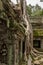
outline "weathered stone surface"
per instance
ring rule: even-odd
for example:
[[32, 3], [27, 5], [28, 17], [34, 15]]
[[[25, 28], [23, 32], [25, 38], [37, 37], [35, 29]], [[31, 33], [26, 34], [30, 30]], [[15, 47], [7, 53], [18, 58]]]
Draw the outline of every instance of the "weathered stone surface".
[[[24, 1], [22, 1], [22, 3], [20, 2], [21, 5], [20, 6], [17, 6], [18, 4], [14, 6], [10, 4], [10, 1], [9, 0], [6, 1], [6, 0], [1, 0], [2, 1], [2, 5], [3, 5], [3, 10], [2, 9], [0, 14], [0, 50], [1, 52], [0, 53], [1, 53], [4, 48], [2, 48], [2, 45], [3, 47], [7, 47], [5, 48], [6, 51], [6, 48], [7, 48], [7, 55], [6, 56], [5, 55], [2, 57], [3, 53], [6, 53], [4, 52], [1, 54], [0, 57], [2, 57], [2, 59], [0, 59], [1, 60], [0, 63], [2, 62], [2, 63], [8, 64], [8, 65], [12, 65], [13, 64], [13, 65], [19, 65], [19, 64], [21, 65], [20, 62], [22, 62], [22, 61], [26, 61], [26, 59], [24, 59], [26, 57], [28, 61], [29, 55], [30, 54], [31, 48], [30, 44], [31, 42], [30, 41], [31, 38], [30, 38], [32, 36], [30, 35], [30, 29], [29, 28], [30, 28], [30, 25], [28, 24], [28, 20], [26, 15], [26, 9], [22, 10], [23, 8], [25, 8], [25, 3], [26, 3], [25, 0]], [[24, 6], [22, 5], [23, 2]], [[5, 57], [7, 57], [6, 59]], [[3, 49], [1, 50], [1, 49]], [[4, 59], [5, 58], [5, 60]], [[5, 60], [7, 60], [5, 61]], [[24, 62], [23, 63], [24, 63]]]

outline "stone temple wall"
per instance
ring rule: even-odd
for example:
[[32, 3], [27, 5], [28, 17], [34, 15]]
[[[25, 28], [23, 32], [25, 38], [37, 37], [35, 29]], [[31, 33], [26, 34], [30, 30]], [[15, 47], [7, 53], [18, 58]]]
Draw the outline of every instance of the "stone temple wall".
[[40, 16], [38, 17], [30, 17], [30, 21], [32, 25], [33, 31], [33, 40], [40, 41], [40, 48], [43, 49], [43, 15], [42, 17]]

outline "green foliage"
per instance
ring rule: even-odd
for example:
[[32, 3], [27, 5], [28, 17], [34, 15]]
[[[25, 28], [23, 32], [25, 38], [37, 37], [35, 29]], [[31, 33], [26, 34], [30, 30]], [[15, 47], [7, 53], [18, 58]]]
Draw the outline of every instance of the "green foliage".
[[36, 11], [31, 14], [31, 16], [42, 16], [43, 15], [42, 10], [37, 10], [37, 13]]
[[31, 4], [27, 6], [27, 11], [30, 16], [43, 16], [43, 10], [37, 3], [36, 6], [32, 6]]
[[7, 25], [7, 27], [11, 29], [12, 28], [15, 30], [21, 31], [24, 35], [25, 33], [25, 28], [23, 24], [19, 23], [16, 22], [18, 21], [14, 19], [14, 21], [10, 18], [8, 18], [5, 12], [6, 11], [1, 11], [0, 9], [0, 18], [1, 18], [6, 21]]
[[29, 6], [25, 7], [27, 8], [27, 12], [31, 17], [32, 12], [31, 8]]
[[25, 35], [25, 27], [22, 27], [24, 26], [20, 24], [15, 21], [13, 22], [15, 23], [10, 22], [9, 26], [10, 30], [11, 28], [14, 29], [14, 30], [20, 32], [18, 31], [22, 32], [23, 35]]
[[34, 30], [33, 33], [34, 36], [38, 36], [38, 32]]
[[37, 31], [37, 29], [33, 31], [34, 36], [43, 36], [43, 29], [41, 30], [38, 29]]

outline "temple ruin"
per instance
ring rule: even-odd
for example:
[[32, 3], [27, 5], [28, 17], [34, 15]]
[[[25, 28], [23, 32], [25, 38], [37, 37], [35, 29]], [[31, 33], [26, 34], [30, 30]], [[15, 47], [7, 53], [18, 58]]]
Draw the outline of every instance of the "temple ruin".
[[32, 34], [31, 28], [32, 30], [31, 25], [27, 17], [26, 12], [26, 1], [24, 0], [19, 0], [21, 1], [17, 0], [17, 4], [16, 5], [14, 4], [9, 0], [0, 0], [1, 5], [0, 3], [1, 7], [0, 8], [0, 64], [3, 65], [20, 65], [18, 64], [22, 65], [22, 63], [25, 63], [25, 65], [28, 65], [27, 62], [29, 54], [30, 54], [31, 48], [30, 44], [32, 43], [31, 37], [32, 39], [31, 32]]

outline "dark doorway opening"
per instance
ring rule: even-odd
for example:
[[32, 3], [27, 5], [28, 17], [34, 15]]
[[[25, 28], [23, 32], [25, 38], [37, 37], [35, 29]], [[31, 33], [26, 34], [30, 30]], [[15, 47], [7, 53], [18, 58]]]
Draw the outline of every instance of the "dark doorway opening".
[[41, 48], [41, 41], [39, 40], [33, 40], [33, 47], [36, 48]]
[[22, 52], [24, 55], [25, 49], [25, 40], [23, 40], [22, 47]]

